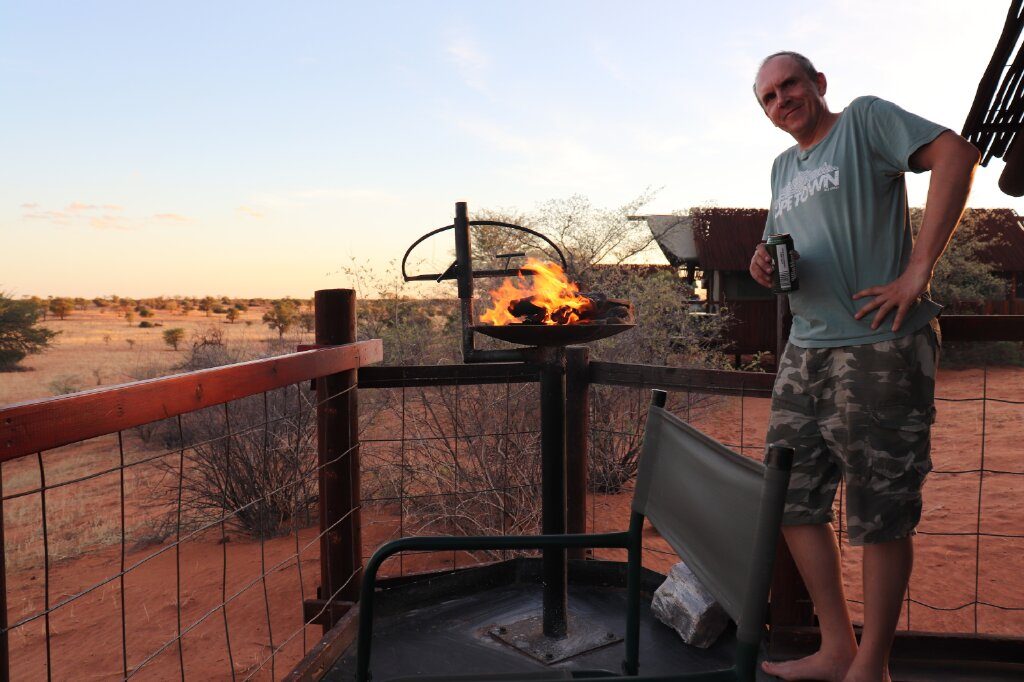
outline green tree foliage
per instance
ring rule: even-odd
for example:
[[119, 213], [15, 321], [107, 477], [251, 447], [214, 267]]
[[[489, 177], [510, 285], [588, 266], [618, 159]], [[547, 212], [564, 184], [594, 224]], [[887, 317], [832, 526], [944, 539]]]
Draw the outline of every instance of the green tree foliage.
[[64, 320], [67, 315], [70, 314], [73, 308], [72, 300], [61, 297], [50, 299], [49, 305], [49, 309], [53, 314], [57, 315], [60, 320]]
[[[990, 254], [1003, 243], [983, 228], [984, 222], [1002, 219], [1002, 215], [982, 209], [967, 209], [957, 230], [943, 255], [936, 264], [932, 285], [932, 296], [938, 302], [946, 306], [950, 312], [967, 313], [980, 312], [981, 301], [1003, 298], [1007, 283], [995, 274]], [[911, 218], [915, 236], [919, 230], [924, 210], [916, 208], [911, 210]]]
[[176, 327], [164, 330], [162, 336], [164, 343], [177, 352], [179, 345], [183, 340], [185, 335], [185, 329]]
[[227, 309], [226, 314], [226, 318], [228, 322], [233, 324], [240, 316], [240, 313], [238, 309], [233, 307]]
[[269, 327], [278, 332], [279, 338], [283, 338], [284, 334], [298, 322], [299, 318], [299, 308], [296, 302], [289, 298], [273, 301], [272, 308], [263, 315], [262, 320]]
[[14, 300], [0, 292], [0, 371], [9, 371], [28, 355], [42, 352], [51, 345], [51, 341], [57, 333], [46, 328], [36, 326], [42, 308], [30, 300]]

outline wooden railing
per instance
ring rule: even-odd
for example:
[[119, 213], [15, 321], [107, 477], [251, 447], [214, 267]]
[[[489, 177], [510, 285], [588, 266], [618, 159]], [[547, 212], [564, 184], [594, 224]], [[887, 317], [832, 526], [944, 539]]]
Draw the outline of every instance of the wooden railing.
[[[383, 352], [381, 340], [355, 341], [355, 292], [336, 290], [317, 292], [317, 348], [291, 354], [0, 407], [0, 463], [33, 457], [39, 461], [39, 486], [11, 493], [10, 484], [0, 497], [0, 556], [13, 560], [4, 546], [4, 505], [15, 499], [36, 496], [40, 499], [43, 553], [42, 582], [45, 597], [41, 608], [9, 623], [8, 572], [0, 569], [0, 681], [11, 679], [10, 634], [34, 622], [44, 624], [46, 679], [63, 677], [54, 667], [62, 663], [51, 652], [51, 615], [72, 612], [76, 602], [108, 586], [120, 586], [121, 675], [131, 677], [177, 643], [181, 677], [187, 677], [182, 638], [218, 612], [222, 613], [231, 677], [236, 678], [237, 666], [231, 659], [231, 636], [227, 613], [227, 604], [262, 580], [265, 600], [268, 576], [302, 559], [296, 531], [296, 554], [270, 568], [262, 557], [260, 575], [228, 598], [226, 544], [222, 602], [193, 623], [183, 622], [180, 543], [206, 528], [231, 523], [232, 513], [226, 512], [199, 531], [189, 532], [181, 527], [181, 479], [178, 483], [178, 530], [173, 542], [158, 548], [139, 560], [127, 561], [125, 472], [141, 463], [125, 460], [124, 431], [177, 417], [179, 433], [181, 416], [250, 397], [294, 387], [298, 399], [309, 394], [309, 381], [316, 381], [316, 398], [305, 403], [310, 412], [316, 405], [317, 461], [309, 467], [310, 486], [315, 486], [320, 514], [320, 533], [309, 545], [319, 542], [321, 567], [319, 597], [295, 606], [295, 613], [303, 612], [302, 637], [308, 624], [317, 623], [329, 630], [358, 591], [359, 552], [352, 547], [360, 525], [358, 497], [351, 494], [358, 486], [357, 376], [359, 368], [381, 361]], [[51, 590], [51, 540], [47, 532], [46, 499], [56, 489], [92, 480], [108, 474], [120, 478], [121, 567], [112, 566], [110, 575], [70, 595]], [[167, 551], [177, 556], [176, 635], [142, 656], [137, 653], [138, 636], [126, 626], [125, 577]], [[45, 471], [77, 453], [49, 450], [116, 433], [120, 457], [112, 457], [113, 465], [79, 478], [48, 484]], [[266, 631], [270, 634], [269, 655], [253, 663], [252, 675], [265, 666], [273, 670], [276, 655], [297, 633], [282, 636], [279, 627], [275, 643], [268, 601]], [[179, 452], [183, 463], [186, 449], [198, 447], [183, 443], [147, 461]], [[229, 428], [216, 439], [239, 437]], [[80, 515], [94, 515], [95, 510], [81, 508]], [[137, 638], [130, 657], [128, 639]], [[267, 428], [271, 414], [257, 428]], [[264, 443], [264, 458], [270, 453], [269, 443]], [[261, 491], [266, 498], [280, 491]], [[175, 672], [163, 671], [162, 676], [175, 676]]]

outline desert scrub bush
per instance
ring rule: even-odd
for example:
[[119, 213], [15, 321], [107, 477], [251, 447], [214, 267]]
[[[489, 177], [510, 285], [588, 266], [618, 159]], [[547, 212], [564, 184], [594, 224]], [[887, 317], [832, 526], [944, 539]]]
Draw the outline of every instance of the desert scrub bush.
[[316, 414], [314, 395], [297, 386], [291, 386], [181, 416], [180, 428], [164, 429], [165, 446], [182, 451], [181, 462], [160, 461], [159, 467], [163, 474], [158, 485], [166, 500], [176, 499], [180, 488], [182, 511], [187, 526], [227, 517], [231, 525], [254, 537], [266, 539], [287, 531], [296, 523], [307, 525], [312, 521], [311, 509], [317, 498]]
[[85, 380], [80, 376], [76, 374], [65, 374], [57, 377], [47, 384], [51, 391], [55, 395], [62, 395], [79, 392], [85, 387]]
[[1003, 366], [1024, 366], [1024, 343], [1009, 341], [990, 341], [988, 342], [950, 342], [943, 345], [940, 354], [940, 361], [943, 366], [962, 367]]
[[138, 325], [139, 328], [152, 328], [156, 326], [154, 323], [147, 320], [142, 320]]

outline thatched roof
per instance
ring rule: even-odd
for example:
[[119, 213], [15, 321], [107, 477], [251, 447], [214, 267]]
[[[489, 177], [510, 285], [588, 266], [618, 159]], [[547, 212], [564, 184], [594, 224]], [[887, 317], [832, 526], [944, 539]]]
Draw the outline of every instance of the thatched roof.
[[1018, 44], [1024, 25], [1024, 0], [1012, 0], [1003, 29], [986, 70], [979, 83], [975, 98], [961, 134], [982, 152], [982, 165], [987, 165], [993, 156], [1003, 158], [1007, 164], [998, 183], [1005, 193], [1015, 196], [1024, 196], [1024, 143], [1013, 145], [1024, 124], [1024, 88], [1020, 88], [1024, 67], [1024, 51]]

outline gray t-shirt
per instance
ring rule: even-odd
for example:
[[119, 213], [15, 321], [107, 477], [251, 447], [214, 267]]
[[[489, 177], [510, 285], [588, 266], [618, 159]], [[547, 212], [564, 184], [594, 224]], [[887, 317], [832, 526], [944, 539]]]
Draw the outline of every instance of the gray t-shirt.
[[871, 299], [851, 299], [860, 290], [894, 281], [907, 267], [913, 245], [904, 172], [921, 172], [909, 166], [913, 152], [934, 139], [946, 129], [876, 97], [859, 97], [849, 104], [823, 140], [807, 150], [791, 147], [775, 159], [772, 171], [772, 201], [764, 234], [790, 233], [800, 258], [796, 265], [800, 289], [789, 296], [793, 319], [789, 342], [804, 348], [834, 347], [875, 343], [912, 333], [934, 318], [942, 308], [926, 296], [910, 312], [896, 335], [891, 330], [894, 312], [890, 312], [877, 330], [870, 329], [875, 310], [858, 321], [853, 315]]

